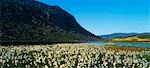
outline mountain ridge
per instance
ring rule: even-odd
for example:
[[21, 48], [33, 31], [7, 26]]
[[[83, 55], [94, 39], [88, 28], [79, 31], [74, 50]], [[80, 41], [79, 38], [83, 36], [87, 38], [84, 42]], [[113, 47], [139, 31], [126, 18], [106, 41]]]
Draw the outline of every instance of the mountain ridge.
[[115, 33], [103, 35], [99, 35], [99, 37], [101, 37], [103, 39], [109, 39], [122, 37], [130, 36], [140, 34], [150, 34], [150, 32], [138, 33], [134, 33], [136, 32], [132, 33]]
[[117, 37], [128, 36], [138, 34], [136, 33], [111, 33], [113, 34], [102, 35], [98, 36], [101, 37], [103, 39], [111, 39]]
[[21, 41], [30, 42], [68, 42], [80, 42], [94, 40], [99, 40], [100, 38], [91, 33], [82, 27], [71, 14], [66, 11], [62, 9], [58, 6], [50, 6], [40, 2], [33, 0], [2, 0], [1, 3], [2, 3], [1, 14], [1, 22], [0, 26], [1, 31], [0, 34], [1, 42], [17, 42]]

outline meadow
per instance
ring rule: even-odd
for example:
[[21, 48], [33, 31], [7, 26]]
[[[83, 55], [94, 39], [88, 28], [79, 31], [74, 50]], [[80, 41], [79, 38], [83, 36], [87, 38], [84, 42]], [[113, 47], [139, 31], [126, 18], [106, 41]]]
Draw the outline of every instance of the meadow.
[[16, 45], [6, 46], [0, 46], [0, 68], [120, 68], [150, 68], [150, 48], [148, 47], [139, 47], [125, 46], [107, 45], [103, 45], [85, 44], [55, 44], [51, 45], [22, 45], [14, 46]]

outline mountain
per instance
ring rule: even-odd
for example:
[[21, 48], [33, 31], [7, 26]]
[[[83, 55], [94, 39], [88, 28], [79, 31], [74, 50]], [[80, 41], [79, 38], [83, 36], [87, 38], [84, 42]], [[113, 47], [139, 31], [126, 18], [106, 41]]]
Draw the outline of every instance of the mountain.
[[105, 39], [110, 39], [118, 37], [122, 37], [127, 36], [136, 35], [138, 33], [112, 33], [114, 34], [103, 35], [99, 36], [100, 38]]
[[112, 41], [135, 41], [146, 42], [150, 42], [150, 33], [139, 33], [134, 35], [121, 37], [115, 38], [113, 38]]
[[91, 33], [80, 26], [74, 17], [66, 11], [62, 9], [58, 6], [50, 6], [34, 0], [1, 0], [1, 15], [0, 22], [1, 20], [0, 28], [1, 32], [0, 33], [0, 40], [1, 44], [3, 42], [79, 42], [90, 41], [99, 40], [100, 38]]

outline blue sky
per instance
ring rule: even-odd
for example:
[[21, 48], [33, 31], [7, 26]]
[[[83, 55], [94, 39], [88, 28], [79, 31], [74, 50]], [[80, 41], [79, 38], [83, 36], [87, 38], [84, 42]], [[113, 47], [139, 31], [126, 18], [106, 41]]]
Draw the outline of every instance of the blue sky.
[[80, 25], [89, 31], [97, 35], [109, 34], [119, 32], [127, 33], [134, 32], [139, 32], [137, 33], [146, 32], [150, 32], [150, 23], [149, 18], [150, 20], [149, 7], [150, 6], [149, 3], [150, 3], [149, 0], [39, 0], [42, 2], [49, 5], [57, 5], [61, 7], [62, 8], [67, 11], [74, 16]]

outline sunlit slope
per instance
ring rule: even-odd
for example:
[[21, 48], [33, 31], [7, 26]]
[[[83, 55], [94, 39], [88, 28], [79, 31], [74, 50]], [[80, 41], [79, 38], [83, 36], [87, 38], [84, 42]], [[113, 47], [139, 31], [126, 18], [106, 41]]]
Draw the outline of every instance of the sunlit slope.
[[146, 42], [150, 42], [150, 34], [148, 33], [146, 34], [140, 34], [129, 36], [116, 38], [113, 38], [112, 41], [135, 41]]

